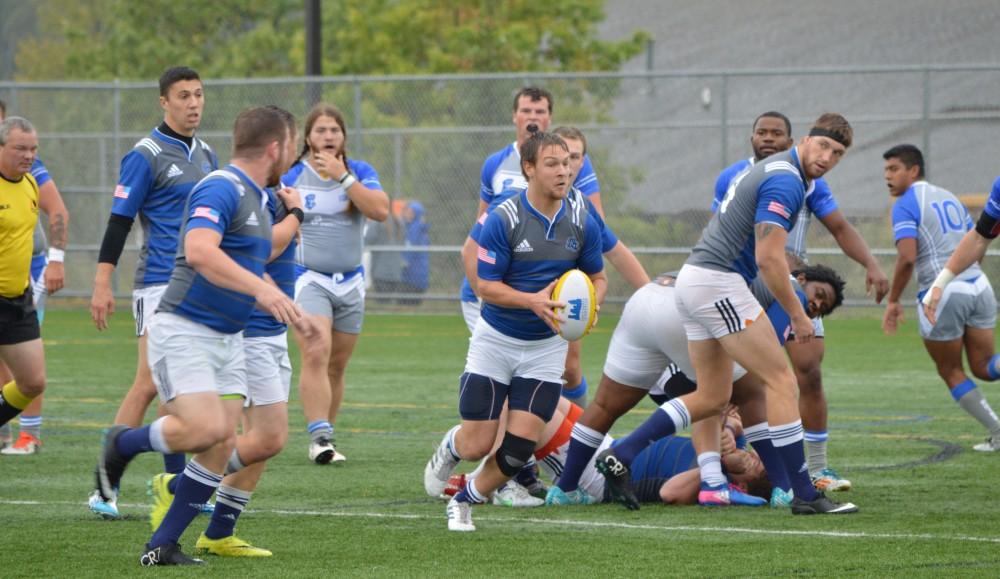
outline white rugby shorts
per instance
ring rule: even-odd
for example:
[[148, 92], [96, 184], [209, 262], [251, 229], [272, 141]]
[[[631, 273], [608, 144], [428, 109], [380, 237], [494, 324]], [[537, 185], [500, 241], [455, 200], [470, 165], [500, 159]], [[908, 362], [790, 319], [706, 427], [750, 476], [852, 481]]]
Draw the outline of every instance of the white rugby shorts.
[[678, 275], [675, 293], [678, 311], [689, 341], [716, 339], [741, 331], [763, 314], [763, 309], [750, 290], [746, 282], [740, 274], [733, 272], [722, 272], [688, 264], [684, 264]]
[[973, 281], [954, 280], [944, 288], [936, 313], [936, 323], [932, 326], [925, 316], [923, 308], [919, 303], [917, 308], [920, 334], [923, 339], [934, 341], [951, 341], [964, 336], [966, 326], [981, 329], [991, 329], [995, 327], [997, 314], [997, 302], [988, 278], [984, 274], [979, 276]]
[[287, 331], [275, 336], [244, 337], [248, 394], [247, 405], [262, 406], [279, 403], [287, 403], [289, 395], [292, 368], [288, 354]]
[[463, 318], [471, 335], [474, 331], [476, 324], [480, 317], [482, 304], [481, 299], [474, 302], [461, 301], [461, 307]]
[[557, 335], [540, 340], [523, 340], [504, 335], [481, 318], [477, 322], [471, 338], [464, 372], [485, 376], [504, 384], [510, 384], [513, 377], [535, 379], [546, 382], [561, 383], [569, 343]]
[[132, 309], [136, 327], [136, 337], [146, 335], [149, 322], [152, 318], [167, 288], [167, 284], [161, 284], [133, 290], [132, 297]]
[[247, 375], [242, 331], [231, 335], [222, 333], [172, 313], [155, 313], [148, 325], [148, 358], [152, 376], [162, 402], [166, 403], [181, 395], [209, 392], [214, 392], [220, 395], [234, 395], [247, 396]]

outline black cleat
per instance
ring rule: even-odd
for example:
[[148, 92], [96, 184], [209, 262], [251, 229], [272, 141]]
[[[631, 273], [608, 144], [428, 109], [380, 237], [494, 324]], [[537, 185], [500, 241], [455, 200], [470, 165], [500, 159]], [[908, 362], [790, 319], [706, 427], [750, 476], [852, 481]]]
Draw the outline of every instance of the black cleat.
[[818, 493], [817, 497], [811, 501], [807, 501], [802, 499], [797, 496], [792, 499], [791, 508], [792, 513], [797, 515], [826, 514], [850, 514], [857, 513], [859, 509], [851, 502], [839, 503], [831, 500], [822, 493]]
[[97, 490], [105, 501], [111, 501], [117, 499], [117, 489], [119, 488], [121, 479], [129, 460], [122, 456], [117, 449], [115, 440], [130, 427], [121, 425], [116, 425], [107, 430], [104, 437], [101, 454], [98, 460], [96, 471]]
[[631, 510], [640, 510], [640, 504], [631, 486], [629, 468], [614, 453], [612, 448], [608, 448], [597, 455], [595, 462], [596, 469], [604, 476], [608, 489], [615, 500], [621, 503]]
[[200, 565], [204, 564], [203, 560], [189, 556], [182, 552], [179, 545], [175, 543], [168, 543], [151, 549], [147, 544], [146, 550], [139, 559], [140, 565], [144, 567], [159, 566]]

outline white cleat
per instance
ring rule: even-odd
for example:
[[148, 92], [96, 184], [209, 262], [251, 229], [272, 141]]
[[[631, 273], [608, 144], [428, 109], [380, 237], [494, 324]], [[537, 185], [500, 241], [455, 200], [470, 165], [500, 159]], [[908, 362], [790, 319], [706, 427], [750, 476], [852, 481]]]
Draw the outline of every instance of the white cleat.
[[[426, 493], [430, 496], [436, 498], [441, 497], [448, 484], [449, 478], [460, 461], [455, 460], [447, 444], [451, 431], [445, 436], [426, 465], [424, 471], [424, 485]], [[455, 426], [452, 430], [459, 428]]]
[[335, 448], [329, 439], [325, 438], [322, 438], [310, 443], [308, 454], [310, 460], [318, 464], [324, 465], [332, 461], [337, 453]]
[[993, 452], [1000, 451], [1000, 437], [992, 436], [987, 438], [984, 442], [974, 445], [973, 450], [981, 452]]
[[446, 509], [449, 531], [467, 532], [471, 532], [476, 530], [471, 517], [472, 506], [470, 503], [460, 502], [453, 498], [449, 501]]
[[546, 500], [532, 496], [526, 488], [514, 481], [508, 481], [495, 492], [492, 501], [494, 505], [521, 508], [529, 508], [543, 506]]

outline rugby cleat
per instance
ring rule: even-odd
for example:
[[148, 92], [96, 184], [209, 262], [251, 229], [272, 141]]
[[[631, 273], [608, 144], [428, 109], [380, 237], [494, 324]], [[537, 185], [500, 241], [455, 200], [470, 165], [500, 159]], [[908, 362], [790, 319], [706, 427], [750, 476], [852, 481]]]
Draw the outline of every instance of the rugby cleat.
[[173, 501], [174, 496], [169, 489], [169, 482], [178, 475], [167, 473], [162, 473], [154, 476], [148, 483], [148, 489], [147, 494], [152, 497], [152, 505], [150, 513], [150, 522], [153, 532], [157, 530], [165, 517]]
[[22, 431], [17, 440], [13, 445], [5, 446], [0, 450], [0, 454], [7, 455], [30, 455], [40, 451], [42, 443], [38, 438], [26, 432]]
[[334, 458], [336, 451], [331, 441], [327, 438], [320, 438], [310, 444], [308, 452], [309, 459], [317, 464], [324, 465], [330, 463]]
[[770, 505], [773, 508], [786, 508], [791, 506], [794, 497], [792, 489], [786, 491], [775, 486], [772, 490]]
[[116, 425], [107, 430], [104, 436], [101, 454], [99, 458], [96, 470], [97, 489], [105, 501], [116, 500], [121, 478], [130, 460], [122, 456], [116, 447], [116, 441], [121, 434], [130, 428], [122, 425]]
[[822, 493], [818, 493], [817, 497], [811, 501], [806, 501], [798, 497], [794, 497], [791, 504], [791, 510], [793, 514], [798, 515], [825, 514], [852, 514], [858, 512], [858, 508], [852, 503], [848, 502], [842, 503], [838, 503], [829, 499]]
[[109, 501], [105, 501], [98, 490], [94, 490], [88, 499], [88, 508], [95, 514], [106, 520], [115, 520], [121, 518], [117, 505], [117, 500], [113, 499]]
[[640, 510], [640, 504], [631, 486], [629, 469], [614, 453], [611, 447], [598, 454], [595, 460], [595, 467], [604, 477], [609, 491], [614, 500], [620, 502], [631, 510]]
[[849, 491], [852, 487], [851, 481], [841, 478], [835, 470], [831, 468], [825, 468], [812, 478], [812, 482], [816, 489], [822, 492], [831, 491]]
[[472, 504], [465, 502], [460, 502], [453, 497], [447, 505], [446, 510], [449, 531], [467, 532], [471, 532], [476, 530], [471, 517]]
[[551, 486], [548, 490], [545, 500], [545, 505], [550, 506], [589, 505], [598, 502], [582, 489], [578, 488], [571, 491], [563, 491], [559, 486]]
[[516, 482], [509, 481], [494, 492], [492, 501], [494, 505], [521, 508], [531, 508], [545, 505], [545, 501], [531, 495], [528, 490]]
[[985, 439], [984, 443], [980, 443], [973, 446], [973, 450], [981, 452], [995, 452], [1000, 450], [1000, 437], [996, 436], [992, 436]]
[[710, 487], [702, 483], [698, 498], [698, 503], [703, 506], [763, 506], [768, 504], [767, 500], [746, 493], [738, 487], [732, 484]]
[[179, 545], [175, 543], [169, 543], [151, 549], [147, 544], [147, 549], [141, 556], [139, 561], [141, 566], [145, 567], [156, 566], [203, 565], [204, 561], [187, 555], [182, 552]]
[[223, 557], [272, 557], [272, 552], [266, 549], [256, 547], [234, 536], [230, 536], [217, 539], [209, 539], [203, 532], [196, 542], [195, 551], [198, 554], [211, 554]]
[[705, 483], [702, 483], [698, 494], [698, 504], [704, 506], [728, 506], [731, 504], [730, 493], [729, 485], [720, 485], [716, 487], [707, 486]]
[[426, 465], [424, 471], [424, 483], [425, 491], [429, 496], [437, 498], [443, 494], [448, 484], [451, 473], [457, 466], [459, 461], [455, 460], [447, 446], [450, 432], [443, 439]]

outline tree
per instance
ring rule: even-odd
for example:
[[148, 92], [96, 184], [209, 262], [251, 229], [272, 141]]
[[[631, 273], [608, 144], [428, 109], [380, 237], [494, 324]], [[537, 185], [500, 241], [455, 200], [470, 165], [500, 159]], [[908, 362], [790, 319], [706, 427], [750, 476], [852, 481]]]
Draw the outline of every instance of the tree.
[[[16, 59], [18, 80], [150, 80], [172, 64], [187, 63], [209, 78], [297, 76], [304, 73], [303, 0], [132, 1], [128, 0], [43, 0], [37, 4], [40, 35], [20, 41]], [[340, 0], [323, 2], [325, 75], [570, 70], [578, 71], [613, 70], [644, 48], [646, 35], [640, 31], [623, 41], [599, 41], [596, 26], [604, 19], [603, 0], [507, 0], [498, 3], [481, 0]]]

